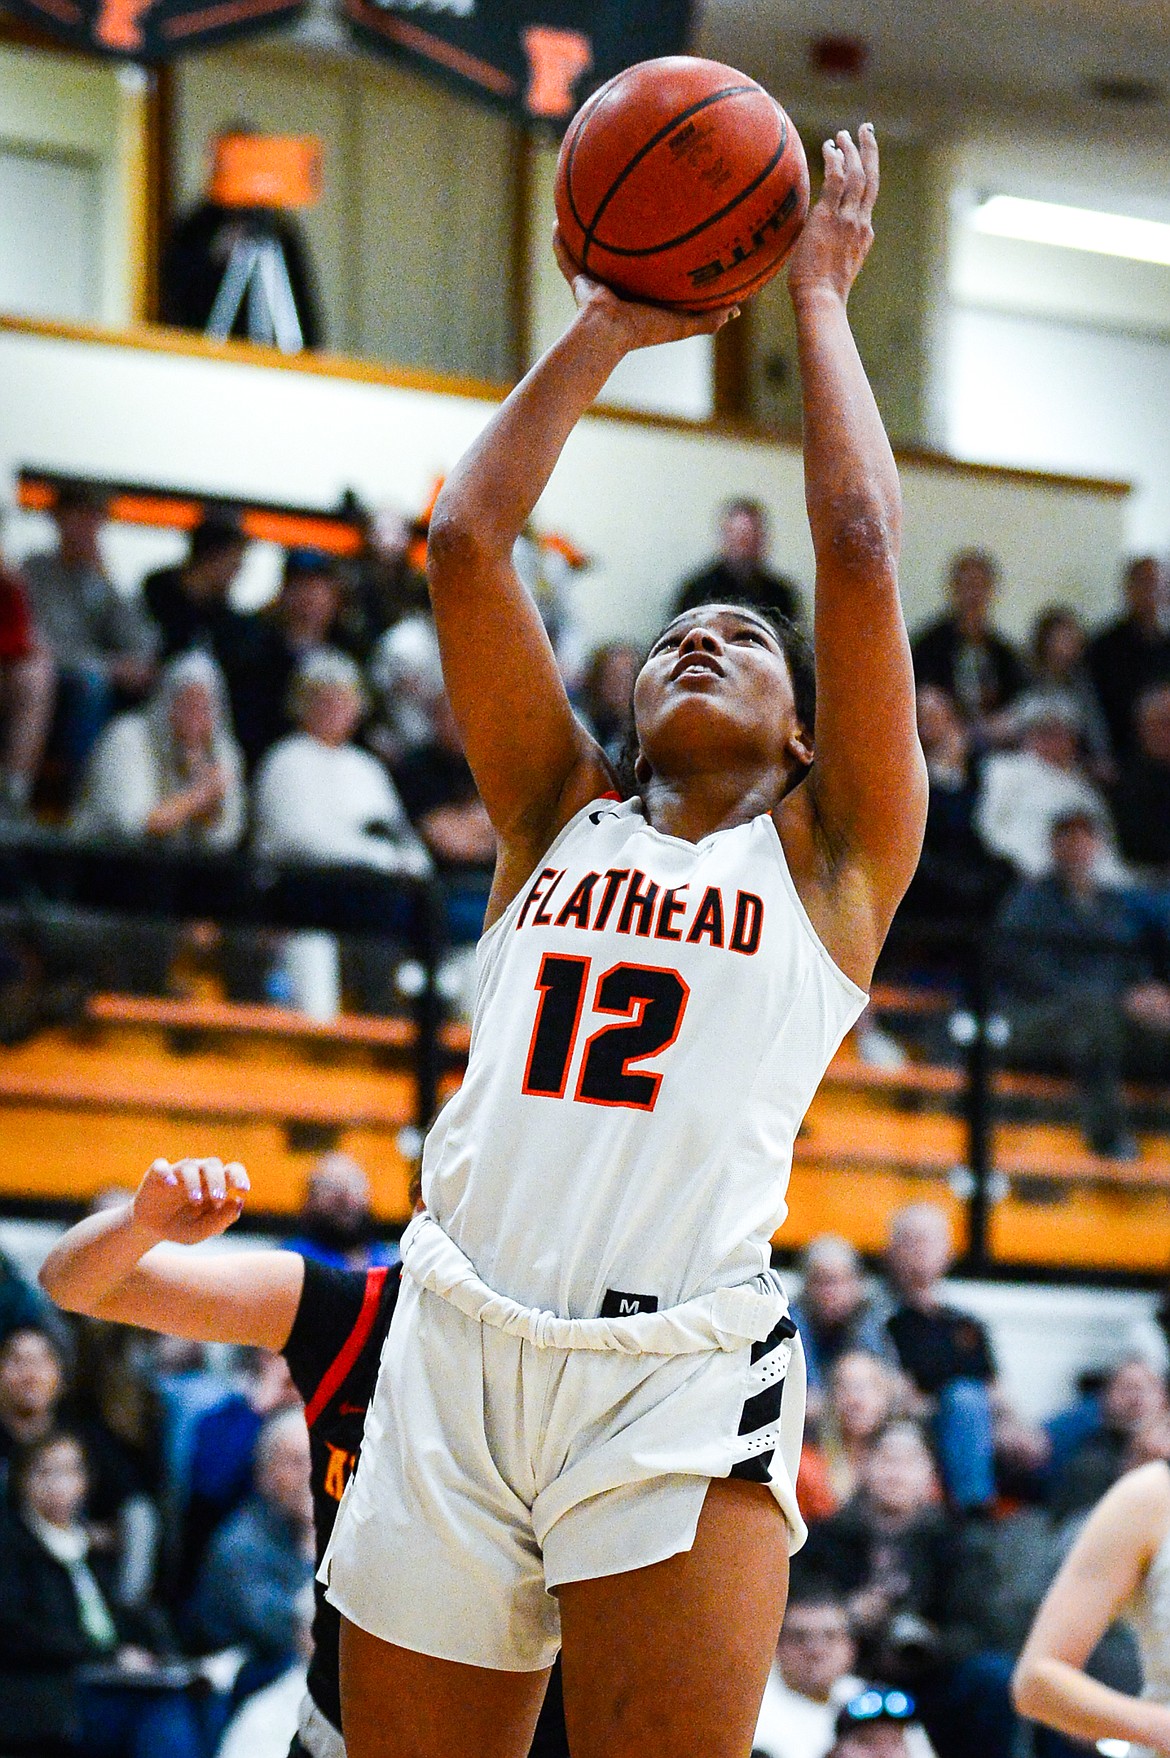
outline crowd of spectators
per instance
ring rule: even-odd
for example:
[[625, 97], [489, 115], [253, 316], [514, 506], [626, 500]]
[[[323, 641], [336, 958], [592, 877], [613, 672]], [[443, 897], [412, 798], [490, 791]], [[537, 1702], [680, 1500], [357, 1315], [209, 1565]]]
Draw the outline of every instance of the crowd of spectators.
[[[992, 1335], [947, 1289], [951, 1241], [945, 1211], [923, 1203], [895, 1214], [877, 1275], [840, 1238], [820, 1237], [804, 1252], [795, 1311], [810, 1367], [809, 1419], [798, 1490], [810, 1537], [793, 1564], [791, 1600], [753, 1739], [756, 1758], [1074, 1758], [1078, 1748], [1020, 1722], [1011, 1702], [1010, 1677], [1034, 1613], [1089, 1508], [1127, 1468], [1170, 1456], [1169, 1351], [1156, 1323], [1116, 1340], [1068, 1405], [1041, 1424], [1014, 1411], [1000, 1382]], [[260, 1351], [211, 1350], [92, 1320], [64, 1320], [0, 1254], [0, 1751], [99, 1758], [283, 1758], [304, 1684], [313, 1545], [307, 1429], [284, 1357]], [[313, 1167], [293, 1249], [326, 1265], [368, 1270], [394, 1256], [379, 1234], [363, 1169], [348, 1156], [330, 1152]], [[1119, 1625], [1092, 1658], [1093, 1673], [1122, 1690], [1139, 1686], [1136, 1647]], [[545, 1728], [561, 1758], [564, 1736]]]
[[991, 555], [967, 551], [952, 564], [948, 612], [913, 640], [920, 731], [931, 781], [924, 857], [906, 903], [907, 917], [950, 927], [967, 921], [985, 929], [986, 965], [1004, 1057], [1016, 1067], [1074, 1077], [1082, 1134], [1093, 1152], [1116, 1159], [1135, 1158], [1139, 1148], [1124, 1098], [1124, 1080], [1170, 1081], [1170, 571], [1155, 557], [1138, 558], [1124, 572], [1124, 613], [1090, 638], [1071, 606], [1052, 605], [1037, 618], [1028, 655], [1022, 655], [992, 622], [999, 573]]
[[[894, 1215], [879, 1275], [872, 1278], [844, 1239], [816, 1239], [803, 1255], [800, 1299], [794, 1307], [809, 1364], [809, 1423], [797, 1491], [811, 1536], [793, 1562], [792, 1596], [755, 1737], [756, 1758], [827, 1758], [842, 1707], [866, 1687], [874, 1704], [894, 1692], [914, 1700], [915, 1714], [890, 1750], [925, 1758], [1071, 1758], [1083, 1748], [1020, 1723], [1009, 1694], [1012, 1670], [1036, 1610], [1089, 1509], [1125, 1470], [1170, 1455], [1166, 1341], [1154, 1324], [1115, 1340], [1113, 1365], [1085, 1376], [1072, 1403], [1041, 1424], [1014, 1411], [999, 1381], [993, 1339], [978, 1318], [954, 1305], [943, 1280], [950, 1258], [949, 1224], [943, 1210], [921, 1203]], [[1131, 1634], [1120, 1625], [1105, 1638], [1090, 1664], [1095, 1675], [1122, 1690], [1140, 1689], [1139, 1663]]]
[[[80, 842], [145, 849], [252, 853], [271, 862], [337, 863], [383, 873], [448, 875], [454, 938], [475, 939], [495, 846], [447, 699], [417, 558], [419, 530], [388, 514], [366, 519], [363, 555], [344, 565], [318, 551], [290, 550], [274, 602], [255, 614], [237, 609], [232, 592], [248, 547], [238, 524], [216, 513], [193, 530], [185, 560], [148, 576], [137, 595], [115, 591], [101, 560], [102, 500], [81, 484], [58, 494], [55, 546], [0, 574], [0, 810], [17, 823], [33, 803], [57, 815]], [[925, 850], [902, 917], [970, 948], [972, 928], [989, 930], [987, 980], [1000, 1015], [1003, 1056], [1016, 1067], [1076, 1077], [1085, 1142], [1097, 1153], [1127, 1159], [1138, 1147], [1123, 1095], [1124, 1081], [1170, 1079], [1170, 576], [1159, 560], [1140, 557], [1125, 569], [1123, 614], [1090, 637], [1072, 606], [1054, 603], [1038, 615], [1026, 653], [994, 624], [999, 568], [989, 553], [970, 549], [953, 560], [945, 614], [913, 636], [920, 730], [931, 780]], [[639, 649], [622, 640], [585, 652], [567, 584], [576, 561], [526, 534], [516, 561], [539, 606], [577, 707], [616, 764], [627, 735]], [[368, 1007], [395, 1006], [394, 976], [317, 931], [288, 936], [260, 960], [225, 945], [221, 977], [235, 998], [285, 1000], [328, 1016], [348, 991]], [[675, 609], [730, 596], [800, 619], [806, 607], [798, 586], [769, 568], [767, 510], [743, 497], [722, 509], [716, 556], [676, 590]], [[125, 958], [115, 975], [126, 988], [159, 986], [182, 941], [176, 930]], [[1092, 1009], [1069, 1003], [1091, 993]]]

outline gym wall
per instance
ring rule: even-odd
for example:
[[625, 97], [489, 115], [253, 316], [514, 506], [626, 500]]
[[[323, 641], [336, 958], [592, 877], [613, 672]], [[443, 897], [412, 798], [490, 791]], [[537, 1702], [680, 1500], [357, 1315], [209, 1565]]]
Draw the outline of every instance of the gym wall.
[[[416, 510], [491, 413], [491, 392], [452, 394], [374, 368], [246, 363], [228, 347], [220, 358], [121, 342], [68, 339], [0, 322], [0, 492], [19, 463], [326, 507], [349, 485], [370, 502]], [[596, 560], [575, 589], [589, 639], [651, 635], [680, 577], [708, 557], [719, 504], [732, 494], [758, 495], [773, 513], [775, 563], [810, 589], [812, 561], [804, 513], [801, 458], [794, 444], [749, 438], [695, 424], [662, 422], [615, 414], [588, 417], [574, 434], [537, 515], [541, 526], [562, 531]], [[961, 545], [986, 544], [1004, 567], [1002, 622], [1022, 634], [1038, 608], [1053, 598], [1069, 600], [1092, 621], [1113, 613], [1124, 534], [1125, 492], [1097, 485], [954, 465], [911, 455], [903, 459], [906, 523], [903, 579], [911, 623], [934, 613], [950, 554]], [[180, 547], [174, 535], [122, 531], [110, 535], [110, 564], [125, 585]], [[18, 555], [43, 534], [26, 516], [15, 516], [5, 546]]]

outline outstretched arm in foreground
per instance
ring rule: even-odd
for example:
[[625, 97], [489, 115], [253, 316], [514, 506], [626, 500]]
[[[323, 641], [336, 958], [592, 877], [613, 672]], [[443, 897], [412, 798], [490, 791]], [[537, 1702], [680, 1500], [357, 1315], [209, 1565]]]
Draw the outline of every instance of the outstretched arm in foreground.
[[214, 1159], [170, 1161], [155, 1160], [131, 1202], [88, 1218], [71, 1228], [50, 1252], [40, 1272], [40, 1282], [53, 1301], [67, 1310], [200, 1341], [250, 1345], [279, 1351], [287, 1343], [303, 1290], [304, 1263], [296, 1253], [274, 1249], [214, 1255], [171, 1249], [194, 1244], [221, 1234], [239, 1218], [249, 1185], [243, 1166]]
[[712, 332], [728, 319], [728, 311], [693, 317], [623, 300], [574, 270], [558, 241], [558, 260], [572, 284], [579, 310], [568, 330], [521, 382], [449, 476], [432, 515], [428, 553], [428, 577], [447, 685], [477, 785], [501, 845], [488, 921], [503, 911], [564, 823], [591, 798], [613, 786], [603, 754], [574, 717], [535, 604], [514, 571], [512, 553], [569, 436], [625, 354], [634, 349]]
[[1013, 1677], [1013, 1698], [1020, 1713], [1075, 1739], [1093, 1743], [1102, 1738], [1132, 1741], [1159, 1753], [1170, 1754], [1170, 1708], [1130, 1697], [1087, 1676], [1083, 1667], [1099, 1640], [1133, 1594], [1170, 1528], [1170, 1472], [1159, 1462], [1131, 1472], [1110, 1490], [1088, 1520], [1041, 1606]]
[[808, 890], [815, 922], [839, 963], [860, 982], [867, 982], [891, 920], [917, 864], [925, 820], [927, 780], [916, 728], [913, 673], [896, 577], [901, 533], [901, 496], [893, 455], [847, 319], [847, 296], [873, 241], [871, 219], [878, 189], [878, 148], [868, 123], [856, 146], [846, 131], [824, 145], [825, 186], [790, 259], [788, 278], [796, 319], [802, 381], [806, 501], [816, 557], [815, 636], [818, 689], [814, 766], [809, 782], [780, 811], [781, 830], [799, 837], [801, 816], [811, 811]]

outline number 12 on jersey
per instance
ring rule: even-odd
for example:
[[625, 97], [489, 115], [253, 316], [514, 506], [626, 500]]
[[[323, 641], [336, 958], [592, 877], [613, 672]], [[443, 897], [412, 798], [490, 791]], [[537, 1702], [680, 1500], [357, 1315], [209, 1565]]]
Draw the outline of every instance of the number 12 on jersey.
[[[602, 1026], [587, 1038], [581, 1057], [574, 1097], [575, 1102], [653, 1111], [663, 1075], [652, 1071], [631, 1071], [631, 1065], [667, 1050], [677, 1039], [691, 990], [676, 970], [621, 962], [605, 971], [597, 980], [591, 1007], [595, 1013], [621, 1016], [620, 1022]], [[589, 985], [592, 959], [545, 952], [536, 985], [539, 998], [522, 1087], [525, 1094], [561, 1099], [565, 1095]]]

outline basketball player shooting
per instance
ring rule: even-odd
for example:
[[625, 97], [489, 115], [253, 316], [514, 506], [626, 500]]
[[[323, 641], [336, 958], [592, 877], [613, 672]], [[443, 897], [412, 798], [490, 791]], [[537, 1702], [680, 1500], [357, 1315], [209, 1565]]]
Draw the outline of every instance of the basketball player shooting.
[[426, 1210], [403, 1236], [403, 1285], [355, 1473], [326, 1560], [329, 1596], [342, 1614], [342, 1704], [348, 1758], [520, 1758], [528, 1749], [552, 1658], [562, 1648], [565, 1713], [574, 1758], [744, 1758], [784, 1612], [789, 1554], [805, 1536], [794, 1493], [803, 1411], [803, 1360], [769, 1250], [784, 1215], [793, 1139], [827, 1064], [860, 1012], [885, 933], [917, 863], [926, 806], [910, 661], [897, 584], [901, 497], [894, 462], [846, 317], [847, 296], [870, 248], [879, 156], [870, 127], [825, 143], [823, 191], [789, 260], [803, 387], [807, 506], [815, 549], [815, 763], [813, 676], [796, 630], [731, 604], [704, 605], [672, 621], [653, 644], [633, 695], [637, 748], [626, 794], [571, 710], [535, 607], [512, 568], [512, 551], [574, 427], [628, 351], [717, 329], [730, 313], [693, 316], [624, 301], [567, 262], [579, 312], [448, 478], [431, 523], [429, 576], [448, 689], [500, 848], [480, 962], [473, 1044], [466, 1079], [429, 1136], [422, 1175]]

